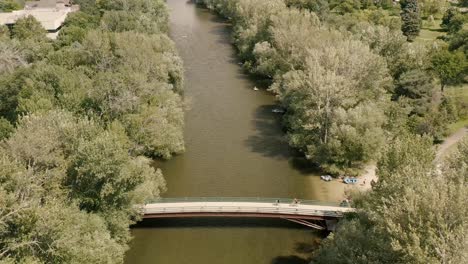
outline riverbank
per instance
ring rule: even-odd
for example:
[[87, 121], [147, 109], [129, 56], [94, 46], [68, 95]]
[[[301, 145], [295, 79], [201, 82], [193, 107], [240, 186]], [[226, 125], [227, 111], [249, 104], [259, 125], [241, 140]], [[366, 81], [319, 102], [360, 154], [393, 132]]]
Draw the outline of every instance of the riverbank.
[[[348, 185], [344, 183], [340, 180], [334, 180], [330, 183], [328, 187], [330, 188], [329, 192], [331, 193], [334, 192], [338, 194], [335, 197], [337, 200], [346, 198], [348, 193], [355, 191], [361, 191], [359, 192], [368, 191], [372, 189], [371, 182], [373, 181], [377, 182], [378, 178], [376, 174], [376, 165], [368, 165], [364, 170], [363, 174], [358, 177], [359, 182], [354, 185]], [[458, 130], [454, 133], [445, 139], [443, 143], [434, 147], [437, 147], [435, 162], [440, 162], [446, 157], [451, 154], [456, 147], [458, 142], [468, 135], [468, 128], [465, 127]]]

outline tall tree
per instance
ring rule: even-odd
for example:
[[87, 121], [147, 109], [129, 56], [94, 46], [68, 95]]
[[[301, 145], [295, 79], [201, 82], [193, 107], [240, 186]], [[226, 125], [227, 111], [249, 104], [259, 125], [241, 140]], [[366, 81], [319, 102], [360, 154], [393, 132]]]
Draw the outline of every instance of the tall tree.
[[464, 24], [468, 21], [468, 20], [467, 16], [463, 14], [456, 8], [451, 8], [447, 10], [447, 11], [444, 15], [442, 20], [441, 27], [448, 31], [451, 34], [455, 33], [462, 29]]
[[27, 64], [25, 56], [23, 51], [21, 50], [20, 43], [16, 41], [4, 40], [6, 41], [0, 41], [0, 74], [10, 73], [16, 68], [20, 66], [24, 66]]
[[18, 19], [13, 27], [12, 32], [12, 37], [17, 39], [22, 40], [33, 38], [44, 38], [46, 35], [46, 31], [42, 26], [34, 17], [29, 15], [28, 17]]
[[412, 42], [419, 35], [421, 27], [421, 23], [420, 12], [418, 2], [418, 0], [404, 0], [400, 2], [402, 10], [401, 17], [403, 23], [402, 26], [403, 35], [407, 36], [408, 41]]
[[433, 54], [431, 61], [433, 70], [434, 70], [440, 79], [441, 85], [441, 90], [444, 91], [445, 86], [449, 84], [457, 84], [463, 81], [464, 76], [468, 73], [468, 63], [465, 54], [461, 51], [449, 52], [447, 48], [443, 48]]
[[0, 2], [0, 11], [3, 12], [10, 12], [14, 10], [17, 10], [21, 8], [21, 6], [18, 2], [17, 0], [4, 0]]
[[405, 99], [407, 100], [412, 109], [410, 114], [416, 114], [422, 116], [427, 113], [430, 107], [431, 107], [432, 97], [434, 91], [433, 78], [427, 72], [420, 70], [413, 70], [405, 73], [401, 75], [397, 82], [395, 93], [396, 99], [404, 100]]

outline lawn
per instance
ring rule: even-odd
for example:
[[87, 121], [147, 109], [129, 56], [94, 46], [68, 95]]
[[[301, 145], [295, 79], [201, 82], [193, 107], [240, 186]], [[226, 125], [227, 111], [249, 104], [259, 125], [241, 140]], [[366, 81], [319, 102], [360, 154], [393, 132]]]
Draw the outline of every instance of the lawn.
[[423, 25], [421, 29], [420, 35], [416, 38], [416, 42], [423, 43], [427, 43], [427, 42], [436, 40], [439, 37], [445, 35], [445, 33], [441, 27], [440, 28], [441, 20], [435, 20], [432, 24], [428, 21], [427, 20], [423, 20]]

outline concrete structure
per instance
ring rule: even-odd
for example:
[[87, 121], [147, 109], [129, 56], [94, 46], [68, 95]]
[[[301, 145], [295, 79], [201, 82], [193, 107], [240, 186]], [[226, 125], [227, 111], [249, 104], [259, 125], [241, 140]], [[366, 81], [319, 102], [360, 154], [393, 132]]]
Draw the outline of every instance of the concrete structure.
[[[266, 218], [278, 218], [283, 219], [318, 229], [333, 229], [337, 221], [347, 213], [354, 212], [354, 208], [338, 206], [338, 204], [313, 201], [301, 201], [295, 204], [293, 199], [260, 198], [184, 198], [182, 199], [161, 199], [150, 202], [143, 207], [144, 218], [183, 218], [206, 217], [243, 217]], [[315, 222], [308, 222], [311, 220]]]
[[25, 3], [25, 9], [6, 13], [0, 13], [0, 24], [10, 26], [14, 25], [18, 19], [23, 18], [28, 16], [32, 16], [41, 23], [42, 26], [49, 32], [48, 37], [52, 38], [56, 37], [68, 14], [79, 10], [79, 6], [75, 5], [71, 5], [69, 0], [43, 0], [39, 1], [29, 1]]

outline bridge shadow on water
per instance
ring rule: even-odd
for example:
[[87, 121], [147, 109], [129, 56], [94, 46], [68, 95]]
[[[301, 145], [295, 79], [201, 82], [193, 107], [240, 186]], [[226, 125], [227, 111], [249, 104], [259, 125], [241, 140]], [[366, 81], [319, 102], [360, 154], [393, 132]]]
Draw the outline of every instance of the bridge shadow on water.
[[171, 228], [175, 227], [180, 228], [194, 228], [201, 227], [205, 228], [208, 227], [219, 228], [223, 227], [236, 228], [259, 228], [257, 227], [274, 228], [301, 229], [307, 232], [313, 233], [315, 235], [324, 236], [328, 235], [326, 231], [320, 231], [288, 221], [284, 219], [239, 217], [197, 217], [195, 218], [164, 218], [144, 219], [131, 227], [134, 228]]
[[298, 256], [290, 255], [292, 256], [280, 256], [275, 258], [271, 263], [274, 264], [308, 264], [310, 263], [310, 259], [303, 258]]

